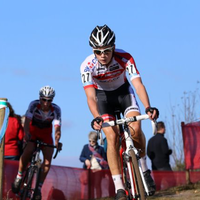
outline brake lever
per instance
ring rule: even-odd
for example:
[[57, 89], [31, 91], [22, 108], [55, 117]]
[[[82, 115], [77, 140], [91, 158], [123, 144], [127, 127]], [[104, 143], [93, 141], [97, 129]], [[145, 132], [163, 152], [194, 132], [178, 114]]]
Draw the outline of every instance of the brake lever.
[[54, 160], [56, 158], [58, 153], [62, 150], [62, 143], [58, 143], [61, 144], [61, 149], [56, 148], [56, 152], [54, 156], [53, 157]]

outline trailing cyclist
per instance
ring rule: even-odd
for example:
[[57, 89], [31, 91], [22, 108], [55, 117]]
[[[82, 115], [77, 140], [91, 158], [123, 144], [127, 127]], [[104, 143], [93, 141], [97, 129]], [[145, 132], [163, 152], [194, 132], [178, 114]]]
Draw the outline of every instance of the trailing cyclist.
[[[135, 96], [134, 91], [129, 82], [126, 76], [126, 71], [128, 72], [130, 80], [136, 91], [136, 92], [145, 108], [146, 113], [150, 116], [150, 119], [155, 119], [158, 117], [159, 113], [158, 109], [150, 106], [149, 98], [144, 85], [143, 85], [140, 74], [135, 64], [133, 57], [128, 53], [120, 49], [115, 49], [115, 33], [106, 25], [102, 26], [96, 26], [92, 32], [89, 39], [89, 43], [93, 50], [93, 54], [87, 57], [81, 65], [81, 74], [83, 86], [87, 97], [87, 102], [90, 110], [94, 118], [91, 123], [92, 128], [99, 131], [103, 122], [115, 120], [115, 109], [118, 108], [125, 117], [132, 117], [140, 114], [140, 109]], [[125, 200], [126, 198], [125, 189], [123, 184], [119, 160], [119, 143], [118, 128], [116, 127], [108, 127], [102, 128], [107, 138], [107, 157], [115, 187], [116, 197], [117, 200]], [[150, 174], [150, 171], [147, 166], [146, 161], [146, 142], [145, 137], [141, 129], [141, 122], [132, 122], [130, 125], [131, 134], [136, 148], [140, 149], [141, 151], [140, 155], [141, 165], [148, 188], [152, 196], [155, 192], [155, 184]]]
[[[49, 144], [53, 144], [52, 131], [52, 122], [54, 122], [55, 136], [55, 145], [59, 149], [61, 149], [61, 145], [59, 142], [61, 135], [61, 111], [60, 107], [52, 102], [55, 95], [55, 90], [49, 86], [45, 86], [40, 89], [39, 94], [39, 100], [35, 100], [31, 102], [25, 115], [25, 122], [24, 126], [25, 136], [25, 140], [27, 144], [21, 157], [19, 163], [18, 173], [15, 179], [14, 183], [12, 183], [12, 189], [13, 193], [19, 193], [20, 187], [22, 181], [23, 173], [26, 168], [28, 163], [35, 148], [35, 143], [29, 142], [29, 140], [35, 140], [37, 139], [45, 143]], [[42, 149], [43, 157], [43, 161], [39, 184], [38, 188], [36, 191], [36, 195], [35, 200], [39, 200], [42, 199], [41, 194], [41, 189], [44, 181], [49, 171], [51, 163], [53, 152], [53, 148], [49, 147], [43, 147]]]

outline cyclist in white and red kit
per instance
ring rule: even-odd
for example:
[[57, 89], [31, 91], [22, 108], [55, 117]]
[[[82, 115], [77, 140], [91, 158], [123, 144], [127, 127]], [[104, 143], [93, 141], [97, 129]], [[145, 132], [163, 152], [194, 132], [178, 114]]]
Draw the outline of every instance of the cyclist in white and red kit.
[[[145, 110], [152, 120], [157, 119], [159, 115], [158, 109], [154, 107], [151, 107], [148, 95], [144, 85], [143, 85], [141, 77], [134, 60], [132, 56], [123, 50], [115, 48], [115, 33], [106, 25], [102, 26], [96, 26], [92, 32], [89, 39], [89, 43], [94, 53], [88, 56], [82, 64], [80, 69], [83, 86], [85, 91], [89, 108], [94, 118], [91, 123], [92, 128], [99, 131], [103, 122], [110, 121], [115, 119], [115, 110], [120, 109], [121, 113], [126, 117], [130, 117], [140, 115], [140, 109], [135, 96], [134, 91], [130, 84], [132, 84], [137, 94], [145, 108]], [[107, 141], [107, 157], [115, 187], [116, 196], [116, 200], [126, 200], [125, 188], [122, 182], [122, 178], [119, 160], [119, 144], [118, 127], [106, 127], [103, 128]], [[142, 170], [151, 196], [155, 193], [155, 184], [146, 163], [146, 140], [141, 128], [141, 122], [133, 122], [129, 124], [132, 138], [136, 147], [141, 150], [140, 157]]]

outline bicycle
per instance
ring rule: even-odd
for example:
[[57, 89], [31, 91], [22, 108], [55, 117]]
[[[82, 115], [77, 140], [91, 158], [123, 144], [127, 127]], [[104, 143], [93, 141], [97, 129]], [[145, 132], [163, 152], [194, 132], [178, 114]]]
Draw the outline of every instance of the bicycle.
[[[140, 150], [135, 148], [135, 147], [132, 140], [128, 124], [131, 122], [139, 121], [148, 119], [149, 117], [147, 114], [141, 115], [136, 116], [128, 118], [121, 118], [120, 113], [120, 111], [116, 111], [116, 113], [117, 119], [113, 121], [105, 122], [102, 124], [102, 129], [103, 127], [114, 126], [119, 125], [119, 129], [120, 133], [119, 134], [121, 142], [120, 156], [122, 171], [122, 177], [125, 187], [126, 193], [128, 200], [132, 200], [134, 199], [141, 200], [145, 200], [147, 195], [149, 196], [150, 192], [145, 181], [140, 162], [140, 155], [139, 157]], [[156, 131], [155, 121], [152, 121], [152, 125], [153, 133], [157, 132]]]
[[[22, 180], [21, 189], [19, 193], [20, 199], [23, 200], [29, 199], [34, 200], [35, 198], [35, 192], [37, 189], [39, 184], [39, 180], [41, 171], [41, 162], [40, 155], [41, 147], [44, 146], [55, 148], [57, 148], [56, 146], [48, 144], [38, 140], [34, 141], [35, 140], [30, 140], [30, 142], [32, 142], [36, 143], [36, 147], [35, 150], [32, 155], [30, 163], [26, 170], [25, 174]], [[54, 159], [55, 159], [59, 151], [58, 149], [57, 149], [53, 158]]]

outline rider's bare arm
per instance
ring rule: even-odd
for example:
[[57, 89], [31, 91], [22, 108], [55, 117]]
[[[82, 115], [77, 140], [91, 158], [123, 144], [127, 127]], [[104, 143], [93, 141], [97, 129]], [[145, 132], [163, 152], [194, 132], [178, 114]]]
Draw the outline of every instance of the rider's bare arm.
[[[138, 78], [132, 79], [132, 83], [135, 89], [137, 94], [139, 97], [145, 108], [145, 110], [151, 107], [150, 104], [149, 98], [145, 87], [142, 82], [141, 78], [140, 77], [136, 77]], [[148, 116], [149, 114], [150, 119], [154, 119], [158, 118], [158, 114], [159, 115], [155, 109], [153, 109], [153, 112], [147, 112]]]
[[100, 115], [98, 111], [96, 97], [95, 89], [92, 87], [88, 87], [90, 88], [86, 88], [85, 91], [87, 98], [87, 102], [90, 110], [94, 118], [99, 117], [97, 116], [101, 116]]
[[132, 83], [135, 89], [138, 96], [143, 104], [145, 108], [150, 107], [149, 97], [148, 96], [145, 86], [144, 86], [140, 77], [134, 79], [133, 78]]
[[24, 126], [25, 137], [25, 141], [28, 141], [30, 138], [29, 126], [30, 124], [31, 119], [30, 119], [26, 117], [25, 119]]
[[55, 126], [55, 145], [58, 146], [59, 141], [61, 137], [61, 133], [60, 126], [56, 125], [58, 126]]
[[[87, 102], [90, 110], [94, 118], [100, 117], [100, 115], [98, 111], [96, 95], [95, 89], [92, 87], [88, 87], [90, 88], [86, 88], [85, 91], [87, 98]], [[99, 130], [101, 129], [102, 121], [101, 123], [97, 123], [95, 120], [94, 123], [92, 126], [95, 130]]]

